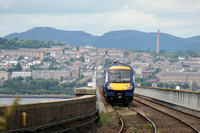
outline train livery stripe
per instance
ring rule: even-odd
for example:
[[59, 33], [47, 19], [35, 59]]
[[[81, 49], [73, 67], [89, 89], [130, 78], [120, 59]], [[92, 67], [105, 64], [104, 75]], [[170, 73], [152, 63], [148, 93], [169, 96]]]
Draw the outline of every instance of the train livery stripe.
[[116, 69], [120, 69], [131, 70], [131, 68], [126, 66], [113, 66], [109, 68], [109, 70]]

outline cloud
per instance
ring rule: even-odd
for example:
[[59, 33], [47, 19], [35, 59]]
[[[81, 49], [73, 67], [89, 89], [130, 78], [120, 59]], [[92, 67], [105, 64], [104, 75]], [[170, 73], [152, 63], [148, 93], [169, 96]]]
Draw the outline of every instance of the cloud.
[[[70, 13], [68, 14], [75, 13], [96, 13], [109, 12], [113, 10], [117, 10], [123, 6], [127, 0], [7, 0], [9, 1], [13, 1], [12, 4], [12, 8], [8, 9], [10, 10], [5, 10], [2, 8], [0, 8], [0, 12], [5, 13], [29, 14], [36, 14], [34, 13], [43, 14], [65, 14]], [[2, 2], [3, 5], [6, 5], [6, 2]], [[6, 0], [0, 0], [3, 1], [8, 1]]]
[[[32, 1], [26, 0], [0, 0], [0, 16], [1, 20], [0, 23], [0, 36], [4, 36], [11, 33], [16, 32], [22, 32], [37, 26], [47, 26], [65, 30], [80, 30], [85, 31], [94, 35], [101, 35], [109, 31], [114, 30], [123, 30], [127, 29], [138, 30], [146, 32], [151, 32], [155, 31], [159, 29], [163, 32], [173, 34], [177, 36], [186, 37], [195, 35], [199, 35], [200, 20], [199, 16], [200, 8], [199, 9], [200, 3], [198, 0], [184, 1], [186, 0], [165, 0], [161, 1], [155, 0], [139, 0], [135, 1], [123, 0], [104, 0], [100, 1], [94, 0], [79, 0], [78, 2], [73, 0], [48, 0], [49, 4], [46, 0], [36, 0]], [[190, 7], [194, 4], [193, 8]]]
[[6, 10], [11, 9], [11, 8], [13, 5], [14, 1], [12, 0], [0, 0], [0, 12], [2, 10]]

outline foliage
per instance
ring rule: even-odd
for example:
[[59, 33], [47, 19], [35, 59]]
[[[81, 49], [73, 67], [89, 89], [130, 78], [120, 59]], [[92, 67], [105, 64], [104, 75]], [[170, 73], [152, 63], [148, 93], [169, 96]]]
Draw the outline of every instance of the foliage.
[[2, 116], [0, 116], [0, 131], [2, 131], [6, 130], [6, 125], [9, 118], [15, 111], [18, 105], [19, 105], [19, 100], [21, 99], [17, 98], [11, 106], [7, 107]]
[[103, 125], [107, 125], [114, 122], [116, 118], [115, 117], [109, 118], [109, 115], [106, 113], [102, 113], [101, 115], [100, 113], [100, 117], [98, 123], [98, 124]]
[[171, 84], [170, 83], [169, 88], [174, 89], [175, 89], [176, 85], [175, 87], [175, 84]]
[[157, 87], [163, 87], [164, 86], [163, 83], [159, 83], [158, 82]]
[[146, 86], [151, 87], [152, 85], [152, 83], [150, 82], [144, 81], [146, 82], [142, 82], [141, 85], [142, 86]]
[[131, 65], [131, 62], [129, 61], [127, 62], [126, 63], [126, 64]]
[[152, 74], [154, 75], [147, 75], [149, 76], [145, 77], [145, 81], [146, 80], [154, 78], [157, 78], [156, 75]]
[[159, 58], [155, 58], [154, 60], [154, 64], [155, 63], [159, 61], [164, 61], [164, 59]]
[[137, 78], [136, 77], [135, 82], [140, 83], [144, 81], [142, 78]]
[[22, 60], [23, 58], [24, 60], [24, 55], [23, 57], [22, 55], [18, 57], [18, 61]]
[[85, 62], [85, 60], [84, 56], [81, 56], [77, 59], [80, 60], [81, 62]]
[[72, 63], [69, 61], [65, 61], [64, 63], [69, 66], [72, 66]]
[[50, 79], [38, 79], [26, 78], [24, 81], [22, 77], [18, 77], [16, 78], [10, 79], [5, 81], [0, 89], [0, 93], [5, 94], [70, 94], [70, 95], [74, 94], [73, 89], [66, 89], [63, 85], [59, 85], [58, 81]]
[[124, 57], [127, 57], [129, 55], [129, 51], [128, 53], [127, 51], [123, 53]]
[[164, 83], [163, 86], [165, 88], [169, 88], [169, 84], [168, 83]]
[[42, 60], [45, 62], [56, 62], [56, 59], [52, 57], [46, 57]]
[[8, 71], [9, 72], [17, 71], [21, 71], [22, 69], [22, 67], [20, 63], [17, 63], [16, 67], [15, 65], [14, 68], [9, 68]]
[[188, 65], [182, 64], [181, 67], [187, 68], [185, 67], [190, 67], [190, 65]]
[[58, 64], [56, 62], [52, 62], [49, 67], [48, 69], [51, 70], [61, 70], [61, 68], [58, 68], [56, 65]]
[[12, 49], [27, 48], [50, 48], [52, 46], [57, 46], [59, 45], [64, 46], [64, 44], [58, 42], [52, 41], [42, 41], [27, 39], [18, 40], [18, 38], [14, 38], [7, 40], [9, 39], [0, 38], [0, 49]]
[[43, 68], [39, 67], [43, 64], [37, 64], [30, 66], [30, 68], [28, 69], [35, 70], [43, 70]]
[[162, 71], [162, 69], [160, 68], [156, 68], [156, 73], [158, 73]]
[[110, 66], [113, 62], [111, 59], [106, 59], [105, 62], [104, 67], [106, 67]]
[[123, 107], [118, 106], [114, 106], [115, 111], [116, 110], [119, 110], [123, 108]]
[[79, 83], [77, 83], [80, 79], [77, 80], [72, 82], [60, 84], [59, 83], [57, 80], [49, 79], [33, 79], [32, 77], [28, 77], [24, 79], [22, 77], [18, 77], [16, 78], [10, 79], [5, 81], [0, 89], [0, 93], [3, 94], [41, 94], [63, 94], [74, 95], [74, 90], [75, 86], [77, 88], [82, 87], [87, 85], [87, 82]]
[[163, 56], [167, 58], [174, 58], [178, 59], [178, 57], [200, 57], [200, 55], [198, 51], [189, 50], [187, 51], [175, 51], [167, 52], [163, 50], [163, 51], [158, 54], [159, 56]]
[[185, 83], [185, 85], [184, 83], [181, 87], [184, 89], [188, 89], [189, 87], [189, 85]]
[[105, 55], [108, 55], [108, 50], [106, 50]]

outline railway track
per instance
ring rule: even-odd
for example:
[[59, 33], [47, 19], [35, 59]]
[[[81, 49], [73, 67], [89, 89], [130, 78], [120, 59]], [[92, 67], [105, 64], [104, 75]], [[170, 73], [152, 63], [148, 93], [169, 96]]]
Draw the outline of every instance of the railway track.
[[121, 125], [119, 130], [118, 133], [122, 133], [125, 132], [126, 129], [125, 122], [121, 115], [116, 111], [114, 112], [117, 114], [118, 118], [120, 121], [120, 125]]
[[120, 109], [114, 109], [117, 115], [120, 120], [120, 124], [121, 126], [118, 132], [119, 133], [125, 133], [123, 132], [130, 133], [134, 132], [141, 133], [148, 133], [152, 132], [156, 133], [156, 130], [153, 122], [146, 117], [144, 116], [140, 113], [136, 111], [133, 107], [129, 106], [130, 107], [116, 107]]
[[198, 117], [192, 116], [188, 114], [178, 111], [175, 110], [159, 104], [153, 102], [142, 98], [137, 97], [136, 96], [132, 105], [134, 106], [134, 109], [138, 110], [141, 112], [155, 123], [156, 128], [157, 126], [157, 131], [162, 132], [190, 132], [199, 133], [200, 120]]

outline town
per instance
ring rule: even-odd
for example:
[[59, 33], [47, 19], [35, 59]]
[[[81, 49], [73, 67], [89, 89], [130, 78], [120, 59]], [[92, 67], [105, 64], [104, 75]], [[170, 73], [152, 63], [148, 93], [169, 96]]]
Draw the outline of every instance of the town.
[[200, 91], [200, 53], [192, 51], [184, 52], [188, 55], [184, 56], [177, 52], [166, 52], [161, 50], [160, 53], [164, 52], [164, 54], [157, 54], [153, 52], [137, 50], [118, 49], [110, 48], [98, 48], [91, 46], [79, 46], [65, 45], [63, 46], [53, 46], [50, 48], [43, 48], [35, 49], [25, 48], [21, 48], [14, 50], [1, 50], [0, 55], [0, 84], [3, 85], [3, 82], [9, 79], [15, 78], [20, 76], [24, 78], [27, 77], [31, 77], [34, 79], [40, 78], [43, 79], [54, 79], [60, 82], [72, 82], [81, 77], [86, 81], [91, 78], [95, 71], [99, 71], [103, 72], [104, 69], [115, 61], [118, 61], [130, 65], [134, 68], [135, 74], [135, 86], [144, 86], [157, 87], [177, 89], [182, 89], [194, 91]]

